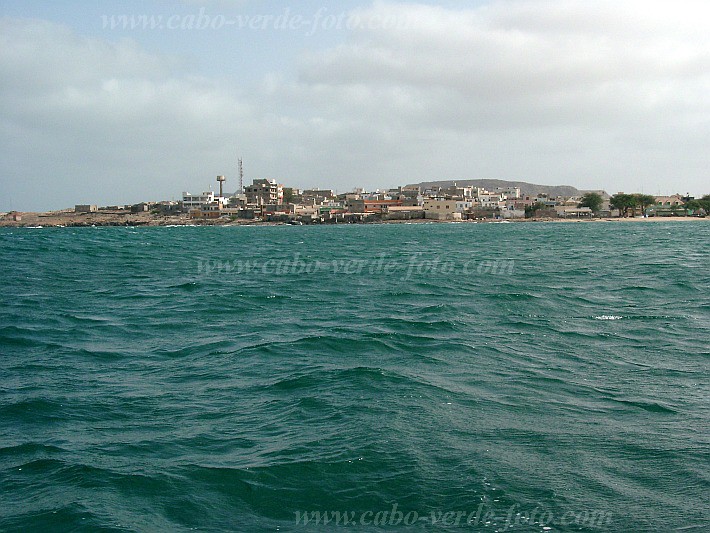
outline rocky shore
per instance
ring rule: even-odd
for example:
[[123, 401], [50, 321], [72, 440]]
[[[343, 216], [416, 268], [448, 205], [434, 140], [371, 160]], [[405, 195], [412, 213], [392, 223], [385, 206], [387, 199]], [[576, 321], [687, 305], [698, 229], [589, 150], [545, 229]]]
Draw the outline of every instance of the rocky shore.
[[[72, 210], [63, 210], [42, 213], [30, 212], [20, 212], [21, 220], [16, 221], [9, 215], [0, 218], [0, 227], [81, 227], [104, 226], [158, 226], [181, 225], [221, 225], [235, 223], [227, 219], [222, 219], [203, 221], [191, 220], [186, 213], [168, 216], [146, 212], [142, 213], [112, 212], [76, 213]], [[246, 223], [254, 221], [242, 221]]]
[[[20, 212], [20, 220], [16, 220], [9, 214], [0, 217], [0, 227], [87, 227], [110, 226], [213, 226], [238, 225], [282, 225], [286, 222], [269, 222], [258, 220], [231, 219], [227, 218], [200, 220], [192, 219], [186, 214], [178, 214], [169, 216], [151, 213], [104, 212], [84, 213], [76, 213], [72, 210], [64, 210], [41, 213], [31, 212]], [[548, 222], [565, 223], [632, 222], [688, 221], [710, 221], [710, 217], [703, 218], [697, 217], [655, 217], [647, 218], [638, 217], [634, 218], [557, 219], [547, 218], [513, 219], [509, 222], [520, 223]], [[378, 220], [377, 223], [451, 223], [451, 221], [441, 221], [425, 219], [413, 219], [411, 220]], [[478, 222], [499, 223], [504, 221], [496, 220], [474, 221], [469, 220], [458, 223], [473, 223]]]

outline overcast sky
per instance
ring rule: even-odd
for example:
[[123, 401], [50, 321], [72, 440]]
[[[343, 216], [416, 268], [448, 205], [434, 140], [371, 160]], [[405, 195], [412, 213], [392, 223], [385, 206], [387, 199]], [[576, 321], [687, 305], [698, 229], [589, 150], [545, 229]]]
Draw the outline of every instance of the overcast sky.
[[382, 188], [426, 180], [492, 178], [628, 192], [705, 194], [710, 186], [710, 1], [558, 0], [415, 2], [349, 0], [344, 2], [215, 0], [109, 2], [4, 0], [0, 4], [0, 210], [50, 210], [88, 202], [102, 205], [180, 198], [182, 192], [216, 189], [216, 174], [227, 175], [227, 191], [236, 189], [236, 157], [243, 156], [246, 179], [274, 178], [289, 186], [335, 188], [342, 193], [355, 187]]

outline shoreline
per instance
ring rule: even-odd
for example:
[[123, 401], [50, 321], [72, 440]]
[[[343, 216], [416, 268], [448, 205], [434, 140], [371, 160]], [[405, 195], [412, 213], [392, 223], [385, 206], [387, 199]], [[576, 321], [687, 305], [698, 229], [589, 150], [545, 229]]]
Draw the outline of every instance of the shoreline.
[[[243, 219], [214, 219], [210, 220], [190, 219], [187, 214], [165, 216], [149, 213], [93, 213], [79, 214], [68, 210], [42, 213], [21, 213], [21, 221], [16, 221], [6, 217], [0, 220], [0, 227], [17, 228], [21, 227], [30, 228], [91, 227], [155, 227], [178, 226], [265, 226], [288, 225], [288, 222], [281, 222]], [[625, 222], [702, 221], [710, 221], [710, 217], [676, 216], [672, 217], [597, 218], [589, 219], [539, 218], [492, 220], [463, 220], [459, 221], [427, 219], [391, 220], [386, 219], [362, 222], [353, 222], [355, 224], [403, 224], [458, 223], [468, 224], [475, 223], [497, 224], [504, 223], [576, 223]], [[334, 225], [333, 221], [308, 225]], [[336, 225], [354, 224], [340, 222]]]

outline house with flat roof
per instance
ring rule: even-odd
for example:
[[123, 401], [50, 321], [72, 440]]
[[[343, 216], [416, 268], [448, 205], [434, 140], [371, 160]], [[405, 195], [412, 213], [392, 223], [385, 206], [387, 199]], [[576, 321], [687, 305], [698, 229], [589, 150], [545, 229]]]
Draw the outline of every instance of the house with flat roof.
[[462, 220], [462, 211], [458, 211], [457, 201], [452, 199], [434, 198], [424, 199], [423, 208], [425, 218], [437, 220]]

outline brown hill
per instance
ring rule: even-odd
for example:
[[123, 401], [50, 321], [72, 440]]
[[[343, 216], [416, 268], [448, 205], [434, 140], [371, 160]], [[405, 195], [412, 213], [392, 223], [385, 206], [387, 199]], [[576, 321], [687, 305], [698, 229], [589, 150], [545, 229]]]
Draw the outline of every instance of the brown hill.
[[433, 181], [422, 182], [414, 185], [418, 185], [422, 187], [448, 187], [455, 183], [460, 186], [469, 186], [485, 188], [489, 190], [493, 190], [498, 187], [520, 187], [522, 195], [534, 195], [545, 193], [551, 196], [561, 196], [565, 197], [576, 196], [580, 196], [588, 192], [596, 192], [600, 194], [604, 197], [609, 197], [608, 193], [602, 190], [591, 191], [589, 190], [580, 190], [574, 187], [566, 185], [542, 185], [519, 181], [513, 181], [493, 179], [476, 179], [472, 180], [455, 180]]

